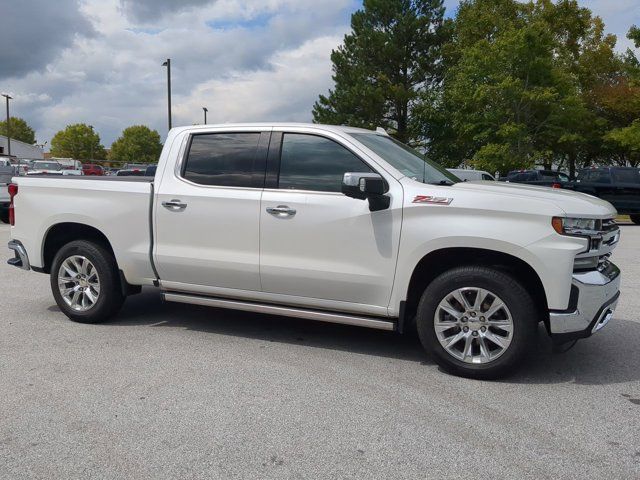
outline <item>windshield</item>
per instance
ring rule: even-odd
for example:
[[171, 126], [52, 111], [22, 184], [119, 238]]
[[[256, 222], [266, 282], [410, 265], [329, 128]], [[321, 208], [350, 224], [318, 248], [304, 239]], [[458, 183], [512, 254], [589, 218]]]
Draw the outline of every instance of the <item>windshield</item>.
[[35, 162], [34, 165], [34, 169], [49, 170], [61, 170], [61, 165], [55, 162]]
[[448, 185], [459, 182], [461, 180], [438, 164], [426, 158], [410, 147], [388, 136], [370, 133], [350, 133], [350, 135], [375, 153], [396, 169], [406, 176], [423, 183]]

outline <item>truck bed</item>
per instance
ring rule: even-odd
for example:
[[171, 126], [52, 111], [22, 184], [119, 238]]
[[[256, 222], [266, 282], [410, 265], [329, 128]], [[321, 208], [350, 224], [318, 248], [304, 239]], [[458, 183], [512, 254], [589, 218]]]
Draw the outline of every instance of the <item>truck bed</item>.
[[154, 278], [150, 257], [152, 242], [151, 221], [151, 211], [153, 195], [153, 177], [100, 177], [31, 175], [14, 177], [13, 181], [18, 184], [18, 193], [15, 198], [15, 223], [12, 236], [22, 242], [27, 250], [32, 266], [38, 268], [45, 267], [45, 250], [47, 234], [54, 228], [69, 230], [77, 227], [73, 224], [88, 226], [95, 229], [108, 239], [126, 278], [132, 283], [147, 283], [146, 279]]

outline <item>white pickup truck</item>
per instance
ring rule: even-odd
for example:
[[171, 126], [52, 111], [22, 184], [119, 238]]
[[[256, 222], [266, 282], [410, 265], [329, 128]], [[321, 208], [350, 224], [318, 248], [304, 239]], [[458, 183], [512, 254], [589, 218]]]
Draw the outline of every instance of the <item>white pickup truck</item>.
[[442, 367], [455, 374], [478, 378], [496, 377], [512, 372], [534, 341], [540, 321], [555, 342], [562, 343], [589, 336], [610, 321], [619, 296], [620, 270], [608, 259], [620, 237], [613, 206], [597, 198], [564, 190], [491, 182], [464, 182], [385, 134], [356, 128], [301, 124], [241, 124], [176, 128], [169, 133], [154, 177], [18, 177], [12, 192], [11, 265], [50, 274], [52, 292], [61, 310], [75, 322], [100, 322], [117, 313], [126, 297], [146, 285], [159, 288], [165, 301], [212, 306], [399, 331], [414, 323], [423, 346]]

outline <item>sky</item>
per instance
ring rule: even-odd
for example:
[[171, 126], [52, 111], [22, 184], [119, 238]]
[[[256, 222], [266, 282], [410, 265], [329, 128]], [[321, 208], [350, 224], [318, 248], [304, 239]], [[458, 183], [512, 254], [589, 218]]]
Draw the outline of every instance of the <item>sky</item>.
[[[36, 130], [37, 143], [49, 142], [57, 131], [72, 123], [86, 123], [94, 126], [107, 149], [127, 125], [144, 124], [159, 131], [163, 139], [167, 132], [166, 71], [162, 64], [166, 58], [171, 58], [172, 78], [173, 126], [203, 123], [203, 107], [208, 107], [208, 123], [263, 121], [311, 121], [311, 109], [319, 94], [326, 93], [332, 85], [330, 54], [341, 42], [350, 27], [350, 15], [363, 4], [355, 0], [0, 0], [0, 92], [12, 94], [11, 114], [23, 118]], [[618, 49], [623, 51], [632, 44], [625, 36], [630, 24], [640, 25], [640, 7], [637, 0], [583, 0], [579, 2], [604, 19], [608, 31], [618, 36]], [[445, 0], [448, 16], [454, 15], [458, 0]]]

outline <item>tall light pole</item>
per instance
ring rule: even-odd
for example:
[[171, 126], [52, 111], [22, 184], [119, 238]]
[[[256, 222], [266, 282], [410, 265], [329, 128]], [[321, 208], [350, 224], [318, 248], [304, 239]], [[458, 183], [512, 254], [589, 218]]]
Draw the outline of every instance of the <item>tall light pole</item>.
[[207, 122], [207, 115], [208, 109], [206, 107], [202, 107], [204, 114], [204, 123], [206, 126]]
[[11, 127], [10, 123], [9, 104], [9, 100], [13, 98], [9, 94], [3, 93], [2, 96], [5, 97], [6, 101], [6, 114], [7, 136], [7, 145], [8, 155], [11, 156]]
[[[93, 135], [91, 135], [90, 142], [91, 158], [92, 163], [93, 161]], [[89, 125], [89, 126], [90, 127], [92, 134], [94, 129], [93, 125]]]
[[168, 129], [170, 130], [172, 127], [171, 99], [171, 62], [169, 58], [161, 65], [167, 67], [167, 83], [168, 105]]

